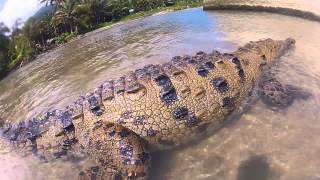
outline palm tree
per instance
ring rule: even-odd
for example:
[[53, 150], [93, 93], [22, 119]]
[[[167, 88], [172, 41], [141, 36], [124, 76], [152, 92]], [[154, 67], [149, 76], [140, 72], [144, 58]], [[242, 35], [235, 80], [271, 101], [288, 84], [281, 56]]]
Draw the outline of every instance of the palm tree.
[[[32, 41], [37, 41], [38, 33], [39, 32], [38, 29], [38, 24], [36, 19], [34, 18], [30, 18], [25, 24], [23, 28], [22, 33], [23, 34], [29, 39]], [[18, 36], [18, 34], [15, 35]]]
[[10, 29], [2, 22], [0, 22], [0, 35], [3, 35], [10, 32]]
[[60, 6], [65, 0], [40, 0], [41, 3], [46, 3], [46, 6], [51, 5], [55, 5], [56, 8]]
[[65, 0], [60, 6], [59, 8], [54, 15], [52, 19], [52, 25], [56, 28], [63, 27], [65, 32], [67, 32], [69, 27], [69, 29], [71, 33], [74, 32], [73, 29], [74, 31], [73, 27], [76, 26], [75, 30], [77, 31], [77, 26], [78, 18], [77, 18], [75, 9], [76, 1], [74, 0]]
[[45, 46], [46, 44], [46, 40], [50, 38], [51, 36], [52, 38], [52, 30], [50, 20], [51, 22], [51, 18], [50, 16], [46, 16], [46, 17], [39, 21], [38, 24], [38, 34], [40, 37], [42, 46]]
[[97, 25], [99, 23], [103, 20], [104, 20], [105, 8], [105, 7], [107, 4], [107, 0], [80, 0], [80, 2], [77, 6], [77, 11], [80, 16], [84, 16], [82, 15], [89, 16], [91, 20], [90, 24], [91, 23], [94, 22], [93, 25]]
[[109, 8], [112, 9], [112, 15], [113, 19], [118, 20], [122, 17], [128, 15], [129, 13], [129, 7], [132, 7], [132, 4], [129, 3], [132, 3], [126, 0], [111, 0], [109, 3]]

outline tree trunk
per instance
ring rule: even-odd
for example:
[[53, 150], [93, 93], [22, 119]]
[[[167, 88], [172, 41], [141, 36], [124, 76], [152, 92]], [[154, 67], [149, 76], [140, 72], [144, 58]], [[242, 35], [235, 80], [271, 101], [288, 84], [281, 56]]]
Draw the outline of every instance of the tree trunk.
[[73, 33], [72, 23], [69, 23], [70, 30], [71, 32], [69, 33]]
[[45, 44], [44, 38], [42, 32], [41, 35], [42, 45], [44, 48]]

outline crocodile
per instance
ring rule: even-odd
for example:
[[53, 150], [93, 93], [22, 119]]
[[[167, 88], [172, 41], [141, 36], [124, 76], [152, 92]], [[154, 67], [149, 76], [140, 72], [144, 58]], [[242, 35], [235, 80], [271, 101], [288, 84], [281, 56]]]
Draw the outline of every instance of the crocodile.
[[25, 155], [35, 155], [45, 162], [82, 153], [97, 163], [87, 168], [80, 172], [75, 172], [79, 179], [148, 179], [151, 159], [150, 151], [175, 147], [188, 142], [206, 131], [211, 127], [220, 127], [224, 124], [226, 117], [244, 104], [254, 93], [258, 89], [262, 92], [263, 100], [280, 108], [289, 106], [294, 100], [294, 93], [290, 93], [290, 89], [266, 73], [276, 63], [279, 58], [295, 46], [295, 40], [291, 38], [283, 40], [266, 39], [249, 42], [232, 53], [221, 53], [215, 50], [210, 53], [198, 52], [193, 56], [174, 56], [171, 61], [159, 65], [147, 65], [143, 68], [132, 71], [117, 79], [106, 81], [92, 92], [80, 97], [74, 102], [62, 109], [53, 110], [33, 119], [19, 122], [3, 122], [0, 129], [2, 138], [8, 142], [9, 146]]

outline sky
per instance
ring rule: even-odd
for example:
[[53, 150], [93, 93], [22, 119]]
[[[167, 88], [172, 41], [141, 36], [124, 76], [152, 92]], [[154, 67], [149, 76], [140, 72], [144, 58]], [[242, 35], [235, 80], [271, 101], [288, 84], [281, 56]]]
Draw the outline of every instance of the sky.
[[7, 0], [0, 0], [0, 11], [1, 11], [6, 1]]
[[16, 20], [16, 19], [20, 18], [24, 21], [25, 21], [39, 10], [41, 6], [39, 0], [0, 0], [0, 22], [4, 22], [10, 29]]

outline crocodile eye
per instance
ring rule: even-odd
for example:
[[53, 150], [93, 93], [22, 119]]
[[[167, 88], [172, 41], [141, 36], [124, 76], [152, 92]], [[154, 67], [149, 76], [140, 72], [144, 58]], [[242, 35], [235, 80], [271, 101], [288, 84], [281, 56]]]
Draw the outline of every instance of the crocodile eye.
[[211, 82], [215, 89], [221, 93], [224, 93], [228, 91], [229, 90], [229, 86], [227, 81], [223, 78], [221, 77], [217, 77], [219, 78], [214, 78]]
[[233, 58], [232, 59], [232, 63], [233, 63], [238, 67], [240, 68], [241, 66], [240, 60], [236, 57], [235, 57]]

